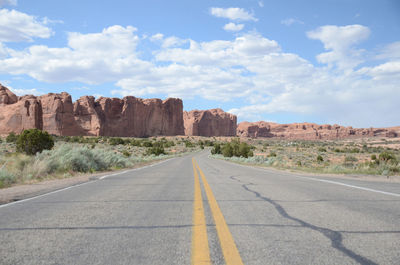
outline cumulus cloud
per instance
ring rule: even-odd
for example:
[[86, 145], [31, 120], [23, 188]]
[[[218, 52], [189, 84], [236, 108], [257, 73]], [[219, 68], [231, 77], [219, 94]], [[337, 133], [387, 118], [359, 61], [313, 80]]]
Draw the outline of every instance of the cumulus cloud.
[[39, 21], [36, 17], [14, 10], [0, 9], [0, 42], [22, 42], [31, 41], [35, 38], [49, 38], [53, 33], [51, 29], [46, 26], [43, 22]]
[[223, 26], [224, 30], [229, 31], [240, 31], [244, 28], [244, 24], [236, 24], [231, 22]]
[[16, 6], [17, 4], [17, 0], [0, 0], [0, 7], [3, 6], [9, 5]]
[[210, 9], [210, 13], [214, 16], [222, 18], [226, 18], [231, 20], [244, 21], [256, 21], [259, 20], [253, 16], [255, 15], [248, 12], [242, 8], [233, 7], [229, 8], [223, 8], [213, 7]]
[[136, 51], [136, 47], [139, 41], [139, 37], [135, 34], [136, 28], [130, 26], [126, 27], [118, 26], [112, 26], [99, 33], [84, 34], [73, 32], [68, 34], [68, 47], [56, 48], [52, 48], [42, 45], [34, 45], [25, 50], [10, 52], [10, 56], [0, 61], [0, 72], [15, 74], [26, 74], [40, 81], [51, 82], [59, 82], [78, 81], [90, 84], [95, 84], [104, 82], [117, 80], [126, 76], [137, 74], [150, 66], [151, 63], [138, 59]]
[[360, 25], [336, 26], [330, 25], [320, 27], [315, 30], [307, 32], [307, 36], [311, 39], [319, 40], [324, 44], [324, 48], [329, 52], [322, 53], [317, 56], [318, 61], [332, 66], [336, 64], [340, 69], [353, 68], [363, 62], [363, 56], [364, 50], [355, 48], [354, 46], [368, 38], [370, 34], [370, 28]]

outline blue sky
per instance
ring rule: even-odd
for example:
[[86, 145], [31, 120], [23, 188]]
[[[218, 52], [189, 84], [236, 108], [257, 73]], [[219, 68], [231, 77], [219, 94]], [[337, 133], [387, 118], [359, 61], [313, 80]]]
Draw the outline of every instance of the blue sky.
[[400, 125], [400, 1], [347, 0], [269, 1], [248, 0], [224, 1], [213, 0], [191, 1], [164, 1], [158, 0], [136, 1], [108, 1], [0, 0], [0, 82], [20, 95], [67, 91], [76, 99], [84, 95], [119, 97], [130, 95], [146, 98], [178, 97], [184, 99], [184, 110], [218, 108], [237, 114], [239, 122], [263, 120], [284, 123], [298, 122], [335, 123], [357, 127], [380, 127]]

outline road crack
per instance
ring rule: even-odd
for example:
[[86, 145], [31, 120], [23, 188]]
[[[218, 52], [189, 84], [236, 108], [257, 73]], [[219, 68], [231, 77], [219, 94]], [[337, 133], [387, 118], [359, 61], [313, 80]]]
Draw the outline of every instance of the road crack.
[[254, 185], [254, 183], [245, 183], [237, 178], [236, 176], [230, 176], [230, 179], [242, 183], [242, 187], [247, 191], [253, 193], [256, 197], [269, 203], [274, 206], [277, 211], [281, 216], [285, 218], [293, 221], [297, 223], [302, 227], [304, 227], [320, 233], [331, 241], [331, 246], [341, 252], [347, 256], [360, 264], [364, 264], [373, 265], [378, 264], [371, 260], [356, 253], [343, 245], [343, 238], [341, 233], [337, 231], [322, 227], [317, 226], [309, 223], [305, 221], [290, 215], [282, 206], [275, 201], [269, 198], [262, 195], [258, 192], [249, 188], [250, 185]]

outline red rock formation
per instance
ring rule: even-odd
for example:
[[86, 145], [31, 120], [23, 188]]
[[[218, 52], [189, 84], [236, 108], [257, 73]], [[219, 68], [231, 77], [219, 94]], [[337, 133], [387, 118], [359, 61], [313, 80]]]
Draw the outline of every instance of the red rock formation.
[[0, 84], [0, 134], [8, 134], [11, 132], [20, 133], [25, 129], [38, 128], [42, 128], [42, 124], [41, 107], [39, 102], [35, 97], [30, 95], [24, 96], [19, 98], [8, 89]]
[[46, 95], [38, 97], [40, 101], [42, 106], [43, 120], [43, 130], [44, 130], [51, 134], [58, 135], [70, 136], [77, 135], [83, 135], [81, 128], [76, 122], [74, 116], [73, 109], [73, 105], [71, 97], [68, 93], [64, 92], [60, 94], [56, 94], [50, 93]]
[[266, 122], [261, 121], [259, 122], [240, 122], [237, 129], [237, 135], [241, 137], [250, 137], [254, 138], [259, 137], [277, 138], [286, 139], [299, 139], [308, 140], [329, 139], [333, 140], [334, 139], [355, 138], [381, 136], [382, 137], [399, 137], [400, 127], [384, 128], [370, 128], [366, 129], [340, 126], [340, 125], [321, 125], [310, 123], [276, 124], [278, 123]]
[[210, 110], [193, 110], [189, 112], [184, 112], [183, 116], [185, 128], [185, 135], [196, 136], [236, 136], [237, 117], [220, 109], [212, 109]]
[[5, 87], [0, 86], [0, 134], [7, 134], [11, 132], [20, 133], [23, 129], [35, 128], [43, 129], [54, 135], [93, 135], [139, 137], [163, 135], [184, 135], [183, 110], [182, 99], [169, 98], [163, 101], [159, 99], [141, 99], [133, 97], [126, 97], [122, 99], [114, 98], [100, 98], [95, 101], [94, 97], [85, 96], [73, 103], [70, 95], [66, 93], [56, 94], [52, 93], [38, 97], [31, 96], [17, 97]]

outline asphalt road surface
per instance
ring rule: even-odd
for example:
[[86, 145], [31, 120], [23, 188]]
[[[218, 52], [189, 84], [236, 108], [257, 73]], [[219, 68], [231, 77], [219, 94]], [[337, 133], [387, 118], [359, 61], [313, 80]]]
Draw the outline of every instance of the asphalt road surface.
[[20, 202], [0, 206], [0, 264], [198, 264], [400, 264], [400, 184], [373, 182], [326, 177], [309, 177], [293, 174], [243, 166], [208, 158], [207, 151], [193, 155], [172, 159], [150, 167], [129, 171]]

